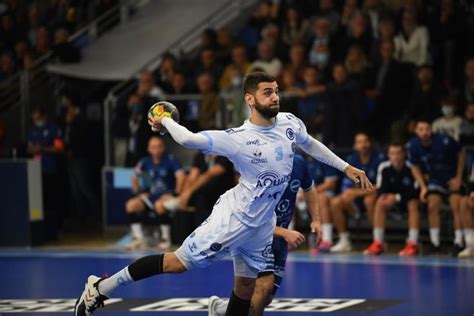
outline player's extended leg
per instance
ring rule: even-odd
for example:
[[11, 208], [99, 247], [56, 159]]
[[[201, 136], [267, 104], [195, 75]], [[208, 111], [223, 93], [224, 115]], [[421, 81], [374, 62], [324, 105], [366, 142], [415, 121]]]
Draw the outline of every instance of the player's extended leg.
[[464, 247], [463, 242], [463, 234], [461, 221], [460, 208], [460, 202], [461, 196], [456, 193], [452, 193], [449, 197], [449, 202], [451, 210], [453, 214], [453, 222], [455, 234], [454, 242], [454, 246], [452, 254], [453, 256], [457, 256], [461, 252]]
[[164, 254], [160, 254], [143, 257], [139, 259], [110, 277], [102, 279], [92, 275], [88, 279], [81, 297], [77, 301], [75, 307], [75, 315], [78, 316], [90, 315], [99, 307], [103, 306], [104, 301], [108, 299], [117, 287], [126, 285], [156, 275], [164, 273], [181, 273], [187, 270], [181, 261], [177, 257], [175, 253], [168, 253]]
[[125, 247], [129, 250], [145, 247], [145, 238], [143, 230], [142, 219], [141, 213], [145, 211], [146, 205], [143, 199], [146, 196], [137, 196], [130, 199], [126, 202], [125, 208], [129, 219], [133, 241]]
[[442, 196], [438, 193], [432, 193], [427, 196], [428, 212], [428, 219], [430, 230], [431, 249], [430, 252], [433, 253], [441, 253], [440, 242], [440, 214], [442, 202]]
[[274, 276], [272, 272], [267, 272], [259, 275], [255, 283], [255, 287], [253, 295], [252, 295], [250, 307], [248, 315], [251, 316], [258, 316], [263, 315], [264, 308], [271, 302], [272, 293], [274, 284]]
[[[373, 242], [368, 248], [364, 250], [364, 254], [377, 255], [381, 255], [384, 251], [384, 235], [386, 223], [386, 218], [387, 214], [394, 205], [396, 203], [393, 201], [387, 201], [384, 195], [381, 195], [376, 201], [374, 209], [375, 209], [373, 217]], [[364, 197], [364, 203], [366, 201]]]
[[474, 257], [474, 226], [473, 215], [474, 209], [469, 206], [468, 201], [468, 197], [463, 197], [460, 202], [461, 220], [464, 231], [464, 236], [466, 244], [466, 248], [461, 252], [459, 253], [458, 257], [463, 258]]
[[408, 234], [408, 238], [406, 247], [399, 252], [399, 255], [404, 256], [412, 256], [418, 254], [418, 238], [420, 225], [419, 202], [417, 199], [412, 199], [407, 202], [408, 216], [408, 226], [409, 230]]
[[328, 252], [332, 246], [333, 240], [332, 234], [333, 232], [333, 227], [331, 219], [330, 208], [330, 201], [329, 196], [325, 193], [327, 192], [323, 192], [318, 195], [318, 205], [319, 205], [322, 224], [322, 240], [319, 246], [319, 251], [324, 252]]

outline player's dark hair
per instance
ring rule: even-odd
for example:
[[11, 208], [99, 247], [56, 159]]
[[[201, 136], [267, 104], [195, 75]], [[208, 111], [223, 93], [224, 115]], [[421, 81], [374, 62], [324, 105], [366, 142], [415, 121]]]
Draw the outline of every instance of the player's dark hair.
[[275, 77], [272, 76], [264, 72], [252, 72], [245, 77], [243, 86], [243, 90], [244, 94], [247, 93], [251, 93], [257, 90], [258, 89], [258, 85], [262, 82], [266, 82], [270, 83], [276, 81]]

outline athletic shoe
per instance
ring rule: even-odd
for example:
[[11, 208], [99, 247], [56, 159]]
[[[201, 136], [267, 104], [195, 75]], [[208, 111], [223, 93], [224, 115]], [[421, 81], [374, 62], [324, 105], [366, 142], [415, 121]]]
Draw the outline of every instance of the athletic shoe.
[[418, 248], [416, 244], [410, 241], [408, 241], [406, 247], [401, 250], [400, 249], [399, 255], [402, 256], [414, 256], [418, 254]]
[[100, 307], [104, 307], [104, 301], [108, 299], [108, 296], [103, 295], [99, 292], [98, 287], [99, 282], [104, 280], [94, 275], [90, 275], [85, 285], [85, 288], [82, 294], [75, 304], [74, 315], [77, 316], [87, 316], [91, 315], [96, 309]]
[[319, 245], [318, 249], [320, 253], [329, 253], [331, 249], [332, 245], [332, 243], [327, 241], [322, 241]]
[[451, 251], [451, 255], [454, 257], [458, 257], [459, 253], [461, 253], [464, 249], [464, 247], [456, 244], [454, 245], [453, 246], [453, 247]]
[[147, 248], [147, 243], [145, 240], [141, 239], [133, 239], [132, 241], [125, 246], [125, 250], [128, 251], [139, 250], [143, 250]]
[[365, 249], [363, 253], [366, 255], [379, 255], [383, 253], [384, 251], [384, 246], [383, 244], [379, 242], [374, 240], [370, 246], [366, 249]]
[[171, 241], [169, 240], [161, 240], [161, 241], [158, 245], [158, 249], [161, 250], [169, 250], [171, 246]]
[[218, 313], [218, 306], [224, 301], [217, 296], [212, 296], [209, 298], [208, 309], [208, 316], [224, 316], [224, 314], [222, 314]]
[[472, 245], [471, 247], [467, 247], [462, 251], [458, 254], [458, 258], [469, 258], [474, 257], [474, 248]]
[[427, 254], [430, 255], [443, 255], [441, 246], [435, 246], [434, 244], [430, 243], [427, 250]]
[[333, 253], [337, 253], [348, 252], [352, 251], [352, 246], [350, 241], [348, 240], [340, 239], [337, 244], [330, 248], [330, 252]]

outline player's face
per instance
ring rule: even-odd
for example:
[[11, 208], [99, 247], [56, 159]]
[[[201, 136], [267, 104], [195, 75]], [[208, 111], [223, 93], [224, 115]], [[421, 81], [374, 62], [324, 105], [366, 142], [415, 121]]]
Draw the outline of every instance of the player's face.
[[402, 164], [405, 158], [405, 154], [403, 148], [400, 146], [390, 146], [388, 151], [388, 155], [390, 162], [394, 165], [398, 166]]
[[432, 133], [431, 125], [429, 123], [425, 122], [418, 122], [416, 126], [415, 133], [420, 139], [423, 143], [427, 142], [431, 139]]
[[371, 144], [370, 140], [368, 136], [364, 134], [357, 134], [355, 138], [354, 149], [360, 154], [367, 154], [371, 149]]
[[250, 103], [254, 108], [259, 114], [266, 118], [273, 118], [278, 114], [279, 110], [279, 95], [278, 84], [275, 82], [263, 82], [258, 85], [258, 88], [254, 95], [252, 95], [253, 99]]
[[163, 141], [162, 140], [155, 137], [154, 137], [152, 138], [151, 138], [148, 144], [148, 152], [153, 158], [158, 159], [162, 157], [163, 155], [165, 150], [165, 146]]

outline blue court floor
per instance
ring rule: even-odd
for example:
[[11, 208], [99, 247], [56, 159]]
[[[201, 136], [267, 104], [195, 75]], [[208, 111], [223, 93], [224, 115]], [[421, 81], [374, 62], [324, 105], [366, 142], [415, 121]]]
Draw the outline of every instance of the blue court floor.
[[[305, 254], [290, 254], [286, 276], [274, 302], [264, 315], [318, 315], [322, 313], [330, 315], [437, 315], [474, 316], [474, 260], [461, 260], [445, 257], [400, 258], [396, 256], [367, 257], [360, 255], [345, 255], [341, 256], [325, 255], [313, 256]], [[136, 258], [150, 252], [128, 253], [117, 251], [66, 251], [26, 250], [0, 250], [0, 316], [12, 313], [19, 315], [72, 315], [72, 307], [77, 296], [81, 293], [85, 279], [92, 273], [100, 275], [105, 272], [111, 274], [127, 265]], [[162, 275], [116, 290], [114, 300], [96, 315], [144, 315], [171, 316], [192, 315], [207, 315], [207, 298], [212, 295], [226, 297], [230, 294], [232, 286], [232, 262], [224, 261], [207, 268], [188, 272], [181, 275]]]

